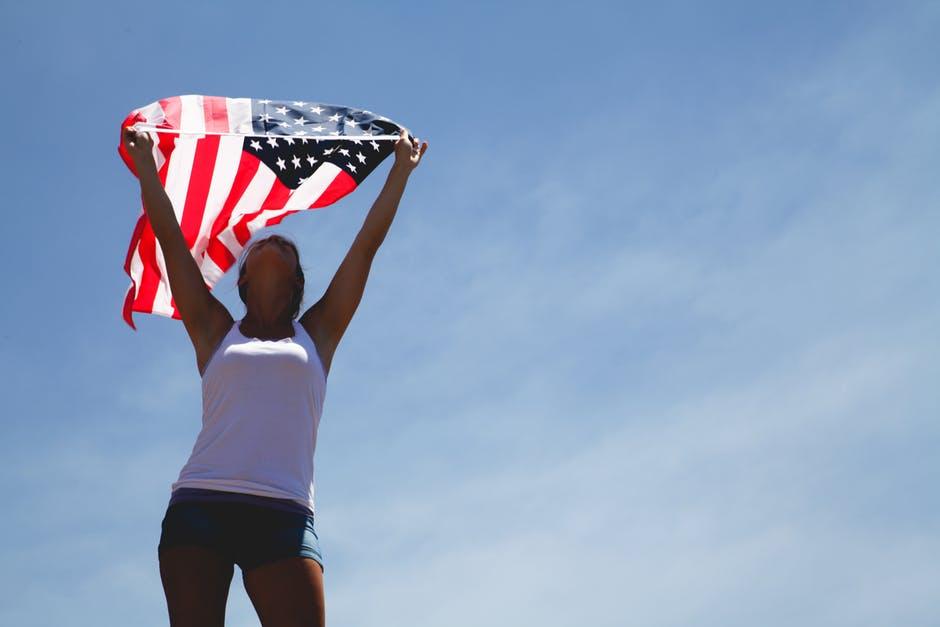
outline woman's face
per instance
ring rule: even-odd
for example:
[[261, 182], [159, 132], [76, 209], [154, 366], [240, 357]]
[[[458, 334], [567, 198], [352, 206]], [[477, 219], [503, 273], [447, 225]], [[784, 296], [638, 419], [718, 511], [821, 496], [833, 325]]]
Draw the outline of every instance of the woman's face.
[[264, 240], [253, 247], [245, 264], [245, 275], [243, 280], [247, 282], [249, 299], [253, 295], [263, 302], [290, 302], [298, 283], [296, 274], [298, 261], [291, 247], [284, 243], [273, 239]]

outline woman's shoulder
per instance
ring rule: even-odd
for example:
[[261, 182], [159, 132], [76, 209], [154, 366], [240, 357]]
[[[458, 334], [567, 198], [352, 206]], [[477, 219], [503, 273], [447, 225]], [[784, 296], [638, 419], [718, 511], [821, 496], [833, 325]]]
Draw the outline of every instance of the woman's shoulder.
[[323, 336], [323, 327], [319, 323], [316, 307], [315, 306], [308, 309], [298, 320], [299, 323], [313, 341], [318, 353], [325, 372], [328, 375], [333, 354], [335, 347], [331, 346], [329, 340]]
[[202, 376], [209, 362], [222, 342], [236, 323], [234, 319], [222, 303], [218, 303], [218, 306], [211, 308], [212, 312], [204, 327], [202, 342], [194, 342], [198, 370]]

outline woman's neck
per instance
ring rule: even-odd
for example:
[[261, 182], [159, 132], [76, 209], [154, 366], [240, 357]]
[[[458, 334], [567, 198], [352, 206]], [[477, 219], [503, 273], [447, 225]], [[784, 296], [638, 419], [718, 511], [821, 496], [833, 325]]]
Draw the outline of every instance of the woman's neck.
[[242, 320], [240, 330], [243, 335], [259, 339], [282, 339], [286, 337], [294, 336], [293, 319], [288, 317], [282, 317], [276, 320], [266, 320], [248, 312]]

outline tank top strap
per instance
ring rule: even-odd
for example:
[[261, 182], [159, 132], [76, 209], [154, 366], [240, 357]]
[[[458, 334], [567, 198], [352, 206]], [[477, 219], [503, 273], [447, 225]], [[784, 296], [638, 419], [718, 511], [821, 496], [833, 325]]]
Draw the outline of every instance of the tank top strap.
[[315, 339], [298, 320], [292, 320], [295, 334], [292, 339], [296, 342], [305, 345], [312, 350], [312, 358], [316, 360], [319, 372], [323, 379], [324, 387], [328, 377], [325, 366]]

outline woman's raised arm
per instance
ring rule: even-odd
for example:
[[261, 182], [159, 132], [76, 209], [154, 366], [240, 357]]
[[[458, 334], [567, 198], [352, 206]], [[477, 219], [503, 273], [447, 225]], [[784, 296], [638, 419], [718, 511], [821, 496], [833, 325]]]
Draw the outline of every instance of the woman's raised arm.
[[148, 134], [129, 127], [123, 129], [122, 142], [133, 159], [141, 189], [144, 209], [163, 253], [171, 291], [183, 322], [196, 350], [199, 371], [220, 338], [232, 323], [232, 318], [225, 306], [212, 295], [187, 245], [174, 211], [172, 204], [160, 182], [152, 152], [153, 143]]
[[334, 352], [361, 300], [373, 259], [388, 231], [397, 209], [410, 173], [418, 164], [428, 145], [410, 136], [407, 129], [403, 129], [395, 147], [395, 162], [382, 189], [366, 217], [360, 230], [323, 296], [302, 315], [299, 320], [316, 340], [328, 369]]

